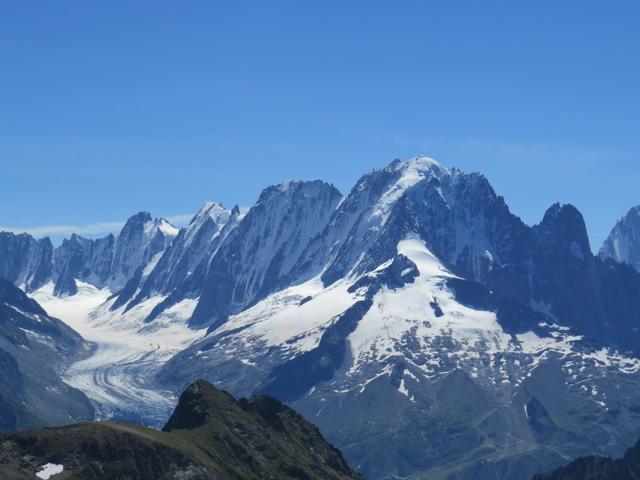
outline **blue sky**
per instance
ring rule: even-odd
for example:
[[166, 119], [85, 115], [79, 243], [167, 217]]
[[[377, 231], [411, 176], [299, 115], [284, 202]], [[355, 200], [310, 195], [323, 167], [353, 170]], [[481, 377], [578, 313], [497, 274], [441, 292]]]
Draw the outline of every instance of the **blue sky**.
[[180, 221], [209, 199], [251, 206], [264, 186], [291, 178], [327, 180], [346, 193], [362, 173], [397, 159], [423, 153], [449, 166], [484, 172], [515, 213], [529, 223], [537, 223], [551, 202], [574, 203], [584, 214], [596, 250], [618, 217], [639, 201], [640, 110], [639, 2], [563, 1], [300, 1], [246, 2], [186, 1], [37, 2], [0, 0], [0, 226], [60, 235], [74, 225], [90, 236], [113, 228], [139, 209]]

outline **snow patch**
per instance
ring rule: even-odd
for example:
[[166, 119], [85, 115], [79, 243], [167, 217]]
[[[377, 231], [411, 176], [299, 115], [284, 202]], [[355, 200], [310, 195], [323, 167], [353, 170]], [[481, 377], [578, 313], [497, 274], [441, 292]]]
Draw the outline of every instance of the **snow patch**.
[[39, 479], [47, 480], [51, 477], [58, 474], [63, 472], [64, 468], [63, 465], [55, 464], [51, 463], [47, 463], [41, 467], [39, 471], [35, 474]]
[[169, 237], [174, 237], [178, 235], [179, 229], [174, 226], [166, 220], [164, 219], [160, 219], [159, 223], [158, 228], [163, 234]]

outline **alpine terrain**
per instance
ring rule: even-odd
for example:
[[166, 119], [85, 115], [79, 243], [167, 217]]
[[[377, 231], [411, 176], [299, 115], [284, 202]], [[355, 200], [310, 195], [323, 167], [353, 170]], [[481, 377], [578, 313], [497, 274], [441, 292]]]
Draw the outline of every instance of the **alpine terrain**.
[[[99, 420], [134, 421], [157, 427], [165, 423], [177, 401], [177, 394], [201, 377], [239, 398], [266, 394], [288, 404], [317, 426], [328, 441], [340, 448], [351, 466], [369, 479], [527, 479], [585, 455], [619, 456], [640, 437], [640, 220], [634, 209], [619, 222], [598, 255], [593, 254], [582, 215], [573, 205], [551, 205], [537, 225], [528, 225], [515, 216], [483, 175], [447, 167], [422, 155], [404, 162], [396, 160], [363, 176], [346, 196], [322, 181], [290, 181], [267, 187], [248, 211], [207, 202], [181, 230], [144, 212], [131, 217], [119, 234], [91, 240], [75, 235], [54, 248], [48, 239], [0, 233], [0, 275], [42, 305], [38, 315], [56, 317], [79, 333], [64, 332], [78, 344], [52, 362], [63, 396], [73, 396], [94, 414], [81, 409], [68, 414], [68, 422], [90, 415]], [[79, 430], [105, 428], [113, 435], [132, 435], [157, 453], [161, 445], [184, 441], [138, 428], [88, 424]], [[190, 449], [175, 465], [197, 468], [198, 453]], [[16, 340], [7, 351], [19, 364], [27, 354]], [[64, 429], [31, 441], [53, 441]], [[8, 403], [2, 411], [15, 415], [17, 402]], [[180, 405], [167, 425], [169, 436]], [[42, 456], [37, 461], [57, 463]], [[3, 428], [21, 428], [13, 422]]]
[[42, 431], [0, 435], [0, 476], [5, 480], [31, 480], [35, 478], [98, 479], [122, 480], [127, 479], [150, 480], [167, 479], [196, 480], [226, 480], [268, 478], [287, 480], [354, 480], [362, 478], [350, 470], [339, 451], [326, 442], [315, 427], [296, 413], [273, 398], [262, 396], [238, 401], [204, 381], [197, 381], [185, 391], [170, 419], [161, 431], [130, 424], [102, 422], [86, 423]]
[[590, 456], [577, 459], [566, 466], [560, 468], [548, 475], [537, 475], [533, 480], [632, 480], [640, 478], [640, 443], [636, 443], [633, 447], [628, 450], [622, 458], [618, 459], [614, 459], [606, 457]]

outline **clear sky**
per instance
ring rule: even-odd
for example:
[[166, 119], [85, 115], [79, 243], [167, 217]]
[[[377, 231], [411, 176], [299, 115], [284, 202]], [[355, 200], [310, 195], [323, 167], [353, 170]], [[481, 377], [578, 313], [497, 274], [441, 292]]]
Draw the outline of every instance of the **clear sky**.
[[421, 153], [463, 170], [484, 172], [515, 213], [529, 223], [537, 223], [551, 202], [574, 203], [584, 214], [596, 250], [618, 217], [640, 201], [640, 28], [639, 1], [408, 1], [111, 1], [107, 2], [0, 0], [0, 226], [59, 234], [65, 225], [79, 226], [88, 236], [111, 228], [140, 209], [180, 221], [207, 200], [251, 206], [264, 186], [293, 178], [327, 180], [346, 193], [363, 172]]

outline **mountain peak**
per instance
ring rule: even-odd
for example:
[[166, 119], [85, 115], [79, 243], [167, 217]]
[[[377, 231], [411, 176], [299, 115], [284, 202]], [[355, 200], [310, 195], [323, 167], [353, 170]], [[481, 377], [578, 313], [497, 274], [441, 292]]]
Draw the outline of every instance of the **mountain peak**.
[[152, 217], [150, 213], [145, 211], [141, 211], [129, 217], [129, 218], [126, 223], [125, 226], [129, 224], [138, 224], [145, 223], [152, 220]]
[[635, 219], [640, 218], [640, 205], [636, 205], [636, 206], [630, 208], [628, 212], [624, 215], [620, 221], [630, 219], [637, 218]]
[[258, 202], [259, 203], [270, 200], [275, 197], [279, 197], [291, 195], [295, 195], [299, 193], [307, 194], [315, 192], [321, 195], [327, 192], [333, 195], [333, 194], [340, 195], [340, 192], [332, 185], [320, 180], [289, 180], [270, 186], [264, 189], [260, 195]]
[[235, 402], [232, 396], [226, 392], [217, 389], [210, 383], [202, 379], [198, 379], [183, 392], [173, 413], [164, 427], [162, 431], [170, 431], [197, 428], [206, 425], [209, 417], [217, 410], [228, 410]]
[[578, 209], [571, 204], [562, 204], [558, 202], [550, 206], [546, 211], [540, 224], [540, 226], [554, 226], [560, 224], [571, 224], [580, 226], [584, 226], [584, 218]]
[[599, 255], [602, 258], [609, 258], [619, 263], [625, 263], [640, 271], [640, 205], [632, 208], [620, 218], [605, 241], [600, 250]]
[[[442, 166], [436, 161], [428, 157], [420, 155], [406, 161], [394, 160], [382, 171], [390, 177], [371, 217], [379, 219], [381, 224], [386, 223], [391, 210], [398, 200], [409, 190], [421, 182], [435, 178], [439, 179], [443, 177], [452, 174], [450, 170]], [[365, 182], [360, 184], [364, 186]]]
[[432, 158], [420, 154], [416, 156], [403, 161], [399, 159], [395, 159], [384, 169], [391, 171], [405, 171], [409, 170], [425, 172], [431, 170], [448, 171], [448, 169], [442, 166], [439, 162]]
[[163, 218], [153, 218], [149, 212], [141, 211], [130, 217], [126, 222], [119, 235], [120, 238], [125, 238], [134, 235], [143, 235], [147, 237], [152, 237], [159, 231], [167, 237], [171, 238], [176, 236], [179, 230], [167, 220]]
[[217, 223], [225, 223], [228, 219], [232, 212], [227, 209], [220, 203], [211, 201], [207, 201], [192, 218], [189, 223], [190, 226], [194, 225], [198, 225], [210, 218]]
[[545, 213], [543, 219], [537, 227], [538, 231], [548, 238], [565, 242], [576, 242], [584, 252], [591, 252], [586, 226], [583, 216], [577, 208], [570, 204], [566, 204], [554, 203]]
[[276, 186], [277, 189], [281, 191], [287, 191], [293, 188], [294, 189], [299, 186], [304, 182], [300, 180], [286, 180], [277, 185]]

